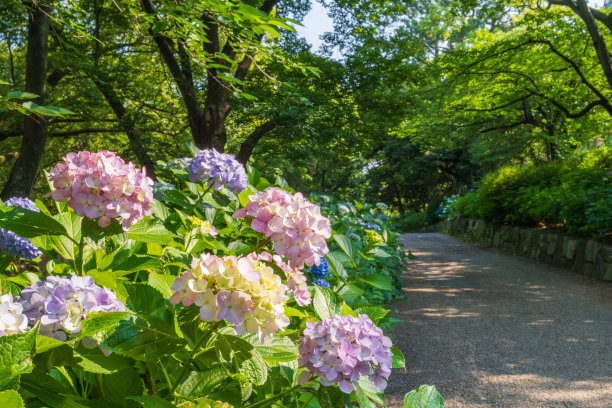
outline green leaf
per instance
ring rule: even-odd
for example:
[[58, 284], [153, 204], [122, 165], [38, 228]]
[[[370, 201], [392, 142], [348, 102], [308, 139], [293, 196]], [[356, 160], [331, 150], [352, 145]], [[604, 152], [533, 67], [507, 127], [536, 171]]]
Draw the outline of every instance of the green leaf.
[[64, 385], [56, 380], [52, 376], [43, 373], [39, 370], [34, 370], [33, 372], [22, 377], [21, 387], [26, 391], [36, 396], [36, 398], [53, 408], [85, 408], [85, 405], [80, 404], [81, 398], [74, 395], [69, 395], [68, 391]]
[[348, 274], [341, 260], [341, 258], [339, 255], [342, 253], [333, 251], [328, 253], [325, 257], [329, 263], [332, 269], [340, 278], [344, 280], [348, 279]]
[[337, 387], [333, 386], [326, 387], [320, 384], [317, 396], [319, 403], [322, 408], [345, 408], [345, 403], [343, 394]]
[[363, 389], [358, 382], [354, 382], [355, 387], [355, 391], [354, 391], [357, 398], [358, 402], [360, 408], [375, 408], [374, 404], [372, 403], [368, 397]]
[[313, 299], [313, 306], [317, 314], [322, 321], [330, 317], [342, 313], [343, 299], [330, 289], [316, 286], [314, 288], [315, 293]]
[[376, 288], [388, 291], [392, 290], [393, 285], [392, 284], [391, 279], [387, 276], [380, 274], [373, 274], [362, 278], [359, 280], [367, 283]]
[[[149, 395], [142, 396], [129, 396], [125, 399], [137, 401], [143, 408], [175, 408], [176, 406], [172, 404], [157, 397]], [[182, 393], [181, 393], [183, 395], [187, 395]]]
[[99, 348], [88, 349], [81, 344], [76, 350], [76, 359], [78, 360], [75, 365], [91, 373], [106, 374], [110, 374], [120, 370], [124, 370], [133, 366], [134, 362], [133, 360], [114, 353], [108, 356], [104, 355]]
[[0, 392], [0, 405], [4, 408], [24, 408], [25, 406], [23, 401], [21, 397], [17, 391], [11, 390]]
[[150, 273], [148, 279], [149, 285], [161, 293], [164, 299], [168, 299], [172, 296], [173, 292], [171, 287], [177, 277], [170, 275], [164, 274]]
[[125, 398], [131, 396], [141, 396], [144, 390], [142, 382], [139, 375], [134, 368], [129, 368], [129, 369], [118, 371], [112, 374], [106, 374], [101, 376], [102, 387], [104, 391], [105, 399], [107, 399], [123, 406]]
[[138, 360], [151, 360], [172, 354], [184, 346], [187, 342], [182, 338], [178, 337], [174, 327], [163, 321], [151, 317], [146, 320], [140, 318], [133, 321], [122, 321], [115, 331], [110, 334], [104, 341], [101, 346], [127, 357], [131, 357]]
[[236, 255], [243, 255], [252, 252], [253, 248], [252, 246], [245, 243], [241, 241], [233, 241], [228, 245], [228, 249], [234, 253]]
[[150, 218], [146, 218], [133, 225], [127, 233], [128, 238], [136, 241], [166, 245], [170, 244], [176, 236], [175, 234], [167, 230], [161, 222]]
[[13, 385], [20, 375], [31, 372], [33, 370], [31, 357], [35, 349], [36, 339], [38, 328], [36, 327], [28, 332], [0, 337], [0, 391], [6, 390], [9, 385]]
[[177, 392], [182, 395], [192, 398], [198, 398], [205, 397], [219, 390], [223, 385], [227, 383], [230, 379], [227, 373], [227, 369], [221, 365], [215, 365], [203, 371], [199, 372], [192, 371], [189, 375], [177, 388]]
[[442, 397], [433, 385], [423, 385], [415, 390], [410, 391], [405, 395], [403, 408], [445, 408], [444, 402]]
[[101, 334], [102, 338], [108, 333], [115, 329], [120, 323], [122, 321], [130, 319], [133, 316], [128, 312], [100, 312], [102, 313], [95, 314], [82, 321], [80, 338], [91, 337], [99, 338]]
[[146, 283], [131, 283], [125, 285], [128, 295], [127, 304], [128, 308], [138, 313], [145, 315], [154, 315], [159, 310], [164, 308], [164, 299], [161, 293]]
[[37, 98], [40, 96], [38, 95], [33, 93], [21, 91], [10, 91], [12, 92], [8, 92], [6, 97], [9, 99], [32, 99]]
[[66, 234], [66, 230], [59, 222], [45, 214], [28, 210], [15, 206], [6, 206], [0, 203], [0, 228], [12, 231], [21, 236], [27, 238], [31, 238], [46, 235], [61, 235]]
[[263, 385], [267, 378], [267, 367], [262, 357], [252, 345], [239, 337], [231, 335], [225, 335], [219, 333], [215, 345], [219, 359], [224, 366], [232, 373], [237, 374], [241, 383], [252, 383], [256, 385]]
[[357, 249], [354, 244], [349, 238], [344, 235], [340, 234], [333, 234], [333, 238], [348, 257], [355, 263], [357, 254]]
[[382, 318], [386, 317], [389, 311], [380, 307], [362, 307], [355, 310], [355, 314], [366, 314], [376, 325]]
[[391, 350], [393, 354], [392, 359], [392, 368], [406, 368], [405, 362], [405, 358], [403, 354], [400, 350], [395, 347], [391, 347]]
[[244, 338], [256, 349], [265, 362], [271, 365], [281, 362], [288, 362], [297, 360], [299, 356], [299, 352], [298, 348], [292, 340], [286, 337], [275, 335], [267, 335], [262, 344], [257, 335], [249, 335]]

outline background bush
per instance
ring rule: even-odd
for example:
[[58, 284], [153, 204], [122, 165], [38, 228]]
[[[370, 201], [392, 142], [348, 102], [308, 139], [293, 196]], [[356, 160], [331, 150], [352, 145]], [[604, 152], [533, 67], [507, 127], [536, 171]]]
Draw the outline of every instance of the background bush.
[[612, 229], [612, 212], [609, 207], [612, 200], [612, 147], [601, 147], [570, 159], [538, 165], [507, 166], [485, 176], [479, 189], [465, 195], [455, 202], [450, 212], [454, 214], [461, 213], [469, 217], [479, 218], [491, 223], [507, 223], [530, 226], [543, 226], [562, 227], [572, 234], [579, 234], [597, 237], [609, 236]]

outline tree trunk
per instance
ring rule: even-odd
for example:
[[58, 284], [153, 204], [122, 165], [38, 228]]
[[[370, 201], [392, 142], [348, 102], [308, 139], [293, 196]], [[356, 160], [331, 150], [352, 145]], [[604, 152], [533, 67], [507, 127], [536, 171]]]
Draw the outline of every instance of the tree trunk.
[[[41, 117], [25, 116], [23, 137], [19, 155], [12, 168], [7, 182], [0, 196], [4, 200], [14, 196], [25, 197], [30, 195], [38, 174], [38, 169], [44, 150], [47, 134], [47, 120]], [[33, 101], [40, 105], [44, 105], [46, 97], [46, 84], [48, 49], [48, 42], [50, 22], [49, 14], [51, 10], [50, 6], [39, 1], [34, 1], [26, 4], [31, 8], [28, 19], [27, 52], [26, 56], [25, 91], [40, 95]]]

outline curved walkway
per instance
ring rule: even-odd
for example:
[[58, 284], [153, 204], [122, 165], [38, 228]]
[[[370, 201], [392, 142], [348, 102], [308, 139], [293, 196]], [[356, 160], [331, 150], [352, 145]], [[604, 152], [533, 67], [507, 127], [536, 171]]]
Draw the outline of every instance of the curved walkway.
[[394, 304], [395, 316], [403, 320], [391, 336], [395, 344], [406, 355], [407, 371], [394, 370], [387, 391], [389, 408], [401, 407], [405, 392], [422, 384], [435, 384], [445, 399], [447, 408], [537, 408], [541, 407], [612, 408], [612, 283], [594, 282], [568, 272], [516, 257], [473, 246], [442, 234], [417, 233], [402, 235], [403, 245], [419, 258], [410, 262], [404, 277], [407, 299]]

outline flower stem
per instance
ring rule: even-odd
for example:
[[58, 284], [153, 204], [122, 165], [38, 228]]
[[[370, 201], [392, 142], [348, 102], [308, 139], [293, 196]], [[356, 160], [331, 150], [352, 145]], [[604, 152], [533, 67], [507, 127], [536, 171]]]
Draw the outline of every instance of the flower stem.
[[209, 186], [208, 187], [202, 194], [198, 196], [198, 199], [190, 210], [190, 212], [193, 212], [198, 206], [202, 201], [207, 193], [211, 190], [211, 188], [213, 187]]
[[78, 244], [78, 252], [76, 260], [75, 260], [77, 272], [80, 276], [84, 276], [83, 265], [83, 254], [84, 240], [82, 236], [81, 237], [80, 241]]
[[98, 373], [94, 373], [94, 375], [100, 399], [103, 400], [105, 399], [105, 396], [101, 381], [101, 375]]
[[196, 355], [197, 351], [204, 342], [209, 337], [212, 332], [218, 328], [222, 321], [218, 321], [213, 324], [207, 332], [205, 332], [201, 339], [196, 343], [192, 350], [175, 383], [170, 390], [170, 394], [173, 394], [183, 378], [189, 369]]

